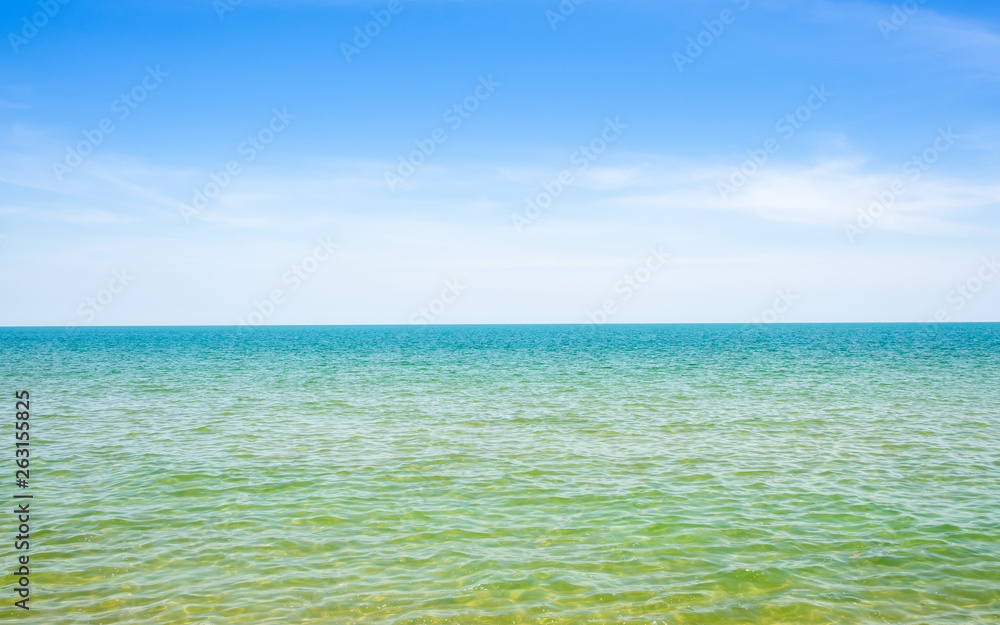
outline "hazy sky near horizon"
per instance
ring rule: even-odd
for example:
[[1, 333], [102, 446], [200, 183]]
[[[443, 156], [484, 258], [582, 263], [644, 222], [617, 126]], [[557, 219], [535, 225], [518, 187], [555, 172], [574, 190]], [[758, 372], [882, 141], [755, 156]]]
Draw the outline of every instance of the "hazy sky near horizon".
[[0, 325], [319, 324], [835, 321], [1000, 321], [1000, 4], [977, 1], [850, 2], [793, 0], [448, 1], [108, 0], [8, 0], [0, 11], [0, 272], [4, 289]]

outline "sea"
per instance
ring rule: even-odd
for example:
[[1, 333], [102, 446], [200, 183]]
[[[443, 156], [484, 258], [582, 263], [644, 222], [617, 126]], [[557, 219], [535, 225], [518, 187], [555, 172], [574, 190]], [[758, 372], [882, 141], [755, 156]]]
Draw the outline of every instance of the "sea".
[[[229, 624], [546, 625], [611, 623], [652, 625], [1000, 624], [1000, 324], [751, 324], [742, 325], [594, 325], [0, 328], [0, 391], [6, 419], [0, 465], [4, 465], [0, 607], [5, 622], [31, 624]], [[15, 392], [30, 393], [30, 480], [25, 488], [15, 483]], [[30, 548], [17, 551], [15, 503], [30, 501]], [[20, 555], [29, 555], [30, 611], [16, 606]]]

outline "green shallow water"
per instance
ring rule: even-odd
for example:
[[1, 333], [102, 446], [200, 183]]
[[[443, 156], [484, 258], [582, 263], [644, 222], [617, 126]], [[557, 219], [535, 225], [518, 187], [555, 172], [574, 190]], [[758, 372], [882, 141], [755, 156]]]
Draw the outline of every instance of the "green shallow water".
[[[709, 624], [998, 623], [1000, 611], [1000, 324], [961, 325], [671, 326], [483, 326], [424, 328], [112, 329], [0, 329], [0, 386], [12, 412], [14, 389], [32, 392], [32, 611], [15, 615], [8, 574], [0, 613], [26, 623], [240, 623], [539, 624], [630, 623]], [[12, 543], [6, 541], [3, 571], [14, 567]]]

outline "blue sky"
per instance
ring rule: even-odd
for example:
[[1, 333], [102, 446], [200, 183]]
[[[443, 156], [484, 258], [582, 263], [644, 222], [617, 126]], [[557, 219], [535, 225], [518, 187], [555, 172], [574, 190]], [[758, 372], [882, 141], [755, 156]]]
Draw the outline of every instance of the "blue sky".
[[5, 290], [0, 325], [700, 322], [801, 321], [1000, 321], [1000, 275], [992, 259], [1000, 253], [1000, 5], [972, 1], [887, 3], [750, 0], [692, 1], [374, 1], [152, 0], [144, 3], [10, 0], [0, 12], [0, 272]]

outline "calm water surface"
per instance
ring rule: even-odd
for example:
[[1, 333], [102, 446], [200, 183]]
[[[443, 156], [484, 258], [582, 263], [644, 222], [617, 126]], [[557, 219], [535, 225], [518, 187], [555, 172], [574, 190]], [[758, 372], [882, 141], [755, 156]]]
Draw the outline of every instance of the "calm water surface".
[[[1000, 324], [890, 325], [762, 326], [542, 326], [112, 329], [0, 329], [0, 388], [12, 423], [15, 389], [32, 394], [32, 611], [14, 611], [12, 521], [7, 514], [1, 614], [20, 623], [216, 623], [543, 624], [628, 623], [711, 624], [1000, 623]], [[13, 437], [8, 434], [5, 456], [12, 467]]]

